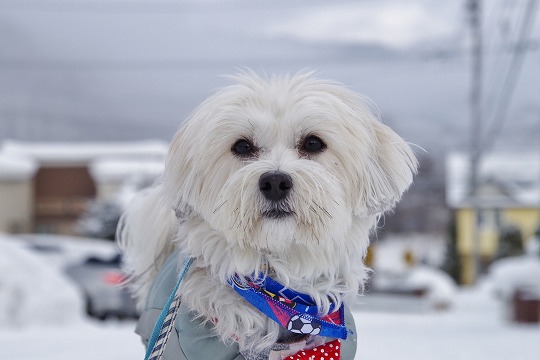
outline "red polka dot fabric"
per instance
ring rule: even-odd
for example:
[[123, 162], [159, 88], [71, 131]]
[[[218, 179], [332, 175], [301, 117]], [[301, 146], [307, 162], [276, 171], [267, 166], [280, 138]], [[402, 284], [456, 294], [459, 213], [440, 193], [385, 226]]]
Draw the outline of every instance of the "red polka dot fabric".
[[341, 346], [340, 341], [336, 339], [336, 340], [326, 343], [322, 345], [309, 350], [304, 350], [300, 351], [294, 355], [288, 357], [284, 360], [340, 360]]

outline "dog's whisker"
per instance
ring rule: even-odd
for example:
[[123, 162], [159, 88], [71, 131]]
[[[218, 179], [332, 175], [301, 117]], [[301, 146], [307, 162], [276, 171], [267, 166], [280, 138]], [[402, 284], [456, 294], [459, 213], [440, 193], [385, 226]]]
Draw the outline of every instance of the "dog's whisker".
[[233, 221], [232, 226], [233, 226], [238, 223], [238, 226], [239, 228], [240, 218], [239, 206], [235, 208], [233, 212], [236, 214], [235, 220]]
[[252, 130], [256, 129], [255, 128], [254, 124], [252, 123], [251, 119], [247, 119], [247, 121], [250, 125]]
[[324, 208], [322, 207], [318, 204], [314, 202], [312, 203], [315, 205], [321, 210], [331, 219], [333, 218], [331, 214]]
[[322, 218], [319, 213], [319, 211], [318, 213], [314, 207], [310, 205], [309, 208], [318, 218], [320, 222], [321, 221], [322, 223]]
[[[246, 221], [244, 226], [243, 230], [245, 233], [247, 229], [249, 225], [250, 225], [248, 221]], [[246, 216], [242, 217], [245, 218], [245, 217]]]
[[311, 232], [311, 238], [315, 239], [317, 243], [317, 245], [320, 245], [320, 241], [319, 237], [315, 235], [315, 231], [313, 227], [310, 228]]
[[233, 214], [236, 214], [233, 221], [232, 220], [230, 227], [227, 229], [231, 230], [236, 227], [237, 228], [241, 227], [240, 226], [239, 213], [238, 208], [234, 210], [233, 209]]
[[221, 209], [221, 208], [227, 201], [226, 199], [225, 201], [218, 206], [218, 207], [213, 210], [213, 214], [214, 214]]

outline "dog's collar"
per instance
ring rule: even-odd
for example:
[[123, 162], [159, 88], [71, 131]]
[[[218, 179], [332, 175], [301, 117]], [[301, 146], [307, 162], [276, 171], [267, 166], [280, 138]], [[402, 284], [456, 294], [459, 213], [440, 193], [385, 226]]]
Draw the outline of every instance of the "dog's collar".
[[299, 334], [305, 334], [325, 336], [335, 338], [346, 339], [348, 332], [344, 320], [344, 308], [342, 304], [336, 311], [334, 303], [330, 307], [329, 314], [322, 317], [318, 316], [318, 309], [314, 301], [309, 295], [300, 293], [288, 288], [269, 277], [255, 278], [246, 278], [235, 275], [228, 282], [237, 293], [263, 313], [289, 331]]

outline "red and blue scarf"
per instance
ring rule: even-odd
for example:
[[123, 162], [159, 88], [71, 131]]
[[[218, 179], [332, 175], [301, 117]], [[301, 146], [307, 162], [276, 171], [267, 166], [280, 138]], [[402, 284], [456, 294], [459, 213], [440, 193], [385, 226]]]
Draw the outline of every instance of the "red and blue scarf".
[[348, 332], [344, 320], [344, 308], [342, 304], [337, 310], [332, 303], [328, 315], [318, 316], [318, 309], [314, 301], [309, 295], [300, 293], [290, 289], [269, 277], [255, 278], [242, 278], [236, 275], [227, 281], [237, 293], [259, 310], [286, 329], [294, 333], [324, 336], [333, 338], [346, 339]]

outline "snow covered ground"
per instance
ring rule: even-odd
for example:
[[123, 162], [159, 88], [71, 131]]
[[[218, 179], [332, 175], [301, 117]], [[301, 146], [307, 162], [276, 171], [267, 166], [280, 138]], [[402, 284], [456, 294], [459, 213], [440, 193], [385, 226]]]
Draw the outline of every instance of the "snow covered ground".
[[[367, 298], [361, 298], [358, 305], [353, 309], [358, 335], [358, 349], [356, 359], [395, 360], [451, 360], [531, 360], [540, 358], [540, 325], [519, 325], [508, 321], [505, 309], [494, 295], [494, 281], [488, 278], [477, 287], [460, 290], [454, 294], [453, 306], [445, 311], [426, 310], [418, 311], [374, 311]], [[19, 299], [18, 294], [23, 294], [27, 304], [34, 304], [33, 308], [19, 314], [19, 321], [11, 321], [9, 316], [0, 317], [0, 359], [47, 360], [95, 360], [131, 360], [144, 358], [144, 349], [138, 337], [134, 332], [135, 321], [112, 321], [102, 322], [86, 318], [79, 303], [65, 283], [59, 280], [60, 273], [57, 268], [46, 262], [33, 259], [31, 254], [22, 252], [23, 248], [13, 244], [0, 236], [0, 253], [5, 255], [0, 260], [3, 270], [0, 275], [0, 310], [11, 307], [18, 302], [6, 304], [7, 299]], [[27, 279], [28, 273], [33, 273], [33, 282]], [[71, 307], [64, 304], [69, 299], [73, 299]], [[44, 316], [34, 317], [38, 311]], [[58, 294], [69, 294], [70, 296], [58, 296]], [[38, 278], [40, 285], [36, 285]]]
[[356, 359], [444, 360], [506, 360], [510, 359], [531, 360], [540, 358], [540, 325], [517, 325], [509, 322], [505, 317], [505, 311], [499, 302], [495, 301], [488, 285], [477, 288], [462, 290], [458, 293], [454, 307], [448, 311], [414, 314], [355, 312], [359, 343]]
[[[454, 308], [446, 312], [437, 312], [405, 314], [401, 313], [367, 312], [360, 310], [361, 304], [354, 312], [357, 327], [359, 344], [356, 359], [400, 360], [451, 360], [506, 360], [510, 359], [527, 360], [537, 359], [540, 352], [540, 325], [515, 325], [505, 320], [504, 312], [499, 303], [494, 300], [487, 286], [462, 291], [458, 294]], [[85, 359], [124, 360], [143, 359], [144, 351], [139, 339], [133, 332], [135, 322], [99, 322], [81, 319], [70, 324], [16, 328], [0, 328], [0, 359], [46, 360]]]
[[97, 359], [110, 360], [127, 360], [144, 359], [144, 349], [139, 339], [133, 332], [135, 322], [125, 322], [121, 323], [113, 322], [102, 322], [82, 320], [66, 325], [39, 326], [24, 328], [0, 328], [0, 359], [35, 360], [93, 360]]

